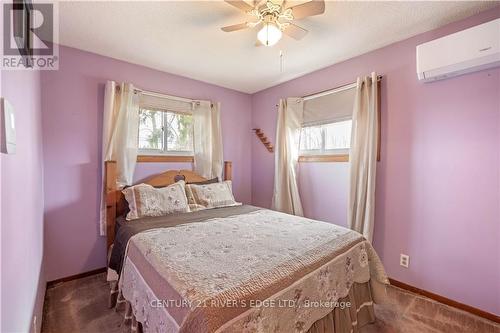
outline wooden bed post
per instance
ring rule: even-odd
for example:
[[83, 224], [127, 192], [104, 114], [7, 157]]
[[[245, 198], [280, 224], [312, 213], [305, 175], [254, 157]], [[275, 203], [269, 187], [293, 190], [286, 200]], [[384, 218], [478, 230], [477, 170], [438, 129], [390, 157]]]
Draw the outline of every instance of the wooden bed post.
[[232, 180], [232, 162], [230, 161], [224, 161], [224, 180]]
[[116, 210], [117, 199], [116, 190], [116, 181], [117, 177], [116, 172], [116, 161], [106, 161], [105, 164], [106, 193], [106, 223], [107, 245], [108, 250], [113, 243], [115, 234]]

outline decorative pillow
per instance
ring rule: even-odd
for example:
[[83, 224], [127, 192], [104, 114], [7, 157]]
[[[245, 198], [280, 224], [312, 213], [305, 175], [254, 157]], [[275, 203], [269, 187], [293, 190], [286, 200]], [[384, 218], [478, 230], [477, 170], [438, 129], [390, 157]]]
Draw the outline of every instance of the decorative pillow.
[[[198, 205], [194, 200], [192, 192], [188, 187], [187, 185], [204, 185], [209, 184], [218, 183], [218, 178], [216, 177], [205, 181], [196, 182], [192, 182], [186, 183], [186, 194], [191, 211], [195, 211], [205, 209], [206, 207]], [[178, 181], [180, 180], [176, 180], [176, 182]]]
[[140, 184], [127, 188], [122, 191], [129, 205], [130, 212], [127, 215], [127, 220], [132, 220], [144, 217], [164, 216], [176, 212], [190, 212], [185, 192], [185, 183], [183, 180], [163, 188], [156, 188], [147, 184]]
[[191, 212], [194, 212], [207, 209], [205, 206], [197, 204], [189, 204], [189, 208]]
[[[188, 204], [191, 206], [199, 206], [201, 205], [200, 204], [196, 202], [191, 186], [196, 184], [186, 184], [185, 189], [186, 196], [188, 201]], [[196, 207], [199, 208], [195, 210], [199, 210], [200, 207]], [[200, 206], [202, 207], [204, 207], [205, 206]]]
[[201, 185], [190, 184], [186, 185], [186, 193], [188, 200], [191, 205], [201, 205], [207, 208], [212, 208], [229, 206], [240, 205], [235, 200], [232, 191], [232, 181], [225, 181], [217, 183]]

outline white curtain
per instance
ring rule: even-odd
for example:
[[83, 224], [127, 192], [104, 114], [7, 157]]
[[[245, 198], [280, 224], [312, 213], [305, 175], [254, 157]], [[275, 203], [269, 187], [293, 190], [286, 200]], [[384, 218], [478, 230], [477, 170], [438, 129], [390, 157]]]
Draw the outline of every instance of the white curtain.
[[138, 146], [137, 137], [139, 125], [139, 94], [135, 92], [132, 84], [126, 83], [122, 83], [118, 85], [113, 81], [107, 81], [105, 88], [104, 103], [103, 126], [103, 141], [102, 150], [103, 154], [101, 204], [100, 225], [100, 231], [101, 235], [106, 235], [106, 215], [105, 192], [104, 165], [104, 161], [116, 161], [117, 173], [117, 186], [120, 188], [127, 185], [131, 185], [133, 181], [133, 176], [137, 160]]
[[289, 98], [280, 100], [278, 114], [275, 147], [275, 166], [274, 191], [272, 201], [272, 209], [294, 215], [303, 216], [303, 211], [299, 193], [297, 179], [298, 157], [300, 141], [300, 132], [302, 124], [304, 104], [302, 99], [298, 98]]
[[222, 182], [223, 158], [223, 154], [222, 137], [220, 119], [220, 103], [212, 103], [209, 101], [200, 101], [195, 103], [193, 112], [194, 134], [194, 168], [196, 172], [204, 177], [209, 179], [217, 177]]
[[349, 158], [350, 164], [350, 192], [348, 206], [348, 220], [350, 228], [362, 234], [370, 243], [373, 239], [374, 219], [376, 166], [378, 142], [378, 90], [377, 77], [376, 73], [372, 73], [370, 77], [358, 78], [357, 83], [353, 114], [352, 129], [351, 146]]

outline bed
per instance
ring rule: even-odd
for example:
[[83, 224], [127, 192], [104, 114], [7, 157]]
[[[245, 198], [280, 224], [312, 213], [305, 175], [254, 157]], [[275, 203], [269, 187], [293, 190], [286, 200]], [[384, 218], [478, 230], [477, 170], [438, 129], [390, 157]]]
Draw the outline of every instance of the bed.
[[[115, 189], [115, 163], [106, 162], [106, 171], [108, 244], [110, 249], [108, 257], [108, 279], [111, 287], [110, 306], [126, 305], [125, 318], [132, 323], [131, 328], [151, 332], [287, 332], [334, 333], [356, 332], [363, 326], [374, 321], [373, 302], [384, 302], [387, 277], [380, 261], [372, 246], [360, 234], [336, 225], [247, 205], [233, 206], [126, 221], [122, 215], [126, 210], [126, 203], [121, 192]], [[170, 185], [181, 179], [188, 183], [207, 180], [189, 170], [170, 170], [150, 178], [144, 182], [157, 187]], [[225, 179], [231, 179], [231, 163], [225, 162]]]

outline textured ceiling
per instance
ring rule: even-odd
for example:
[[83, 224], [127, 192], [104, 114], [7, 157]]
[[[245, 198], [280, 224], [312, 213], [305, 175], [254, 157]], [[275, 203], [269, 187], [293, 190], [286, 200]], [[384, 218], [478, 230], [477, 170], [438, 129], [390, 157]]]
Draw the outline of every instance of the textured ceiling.
[[[111, 1], [89, 2], [60, 2], [60, 43], [69, 46], [137, 64], [249, 93], [255, 92], [316, 70], [466, 17], [495, 6], [498, 2], [356, 2], [327, 2], [325, 14], [300, 20], [296, 23], [309, 30], [309, 34], [301, 41], [296, 41], [286, 36], [274, 47], [255, 47], [256, 29], [227, 33], [221, 31], [220, 27], [241, 22], [247, 19], [246, 14], [221, 1], [154, 1], [117, 2]], [[284, 52], [284, 73], [280, 72], [280, 49]]]

